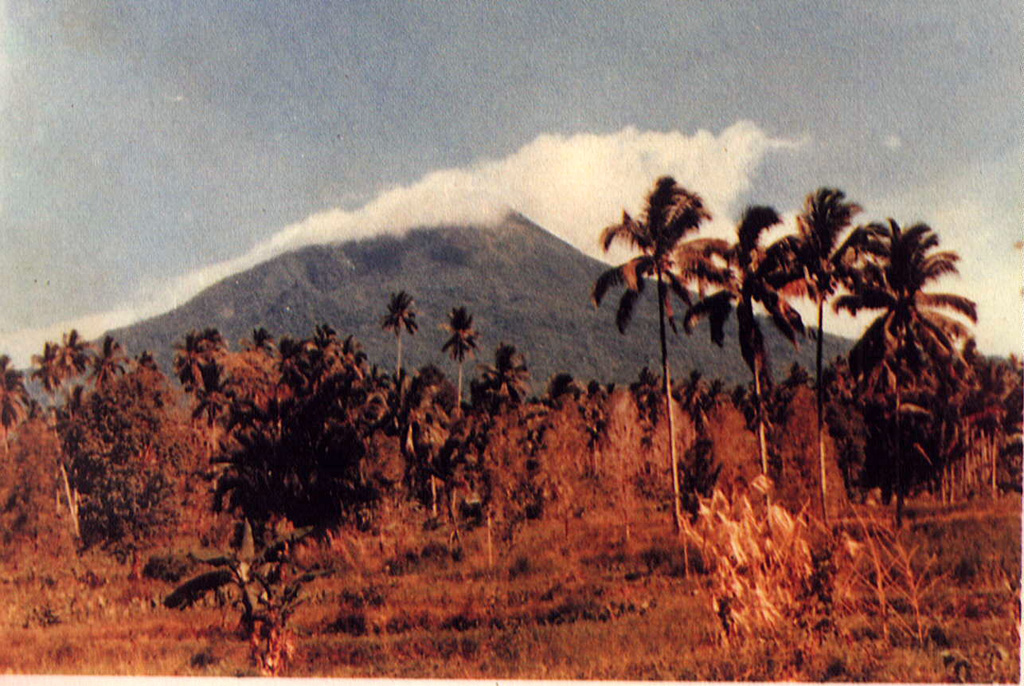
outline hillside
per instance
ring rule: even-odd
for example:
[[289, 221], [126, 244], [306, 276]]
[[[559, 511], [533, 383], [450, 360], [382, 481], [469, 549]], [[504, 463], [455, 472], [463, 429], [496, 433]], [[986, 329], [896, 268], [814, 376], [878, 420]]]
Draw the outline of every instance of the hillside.
[[[452, 364], [439, 352], [446, 335], [440, 326], [453, 306], [466, 305], [482, 338], [478, 362], [489, 362], [499, 341], [512, 343], [525, 354], [538, 393], [553, 373], [567, 371], [579, 379], [625, 382], [635, 379], [641, 366], [658, 367], [656, 306], [648, 294], [624, 336], [614, 326], [615, 293], [597, 310], [589, 301], [593, 280], [606, 267], [518, 215], [511, 215], [501, 226], [488, 229], [455, 227], [414, 230], [403, 237], [383, 236], [368, 240], [310, 247], [279, 257], [213, 285], [176, 310], [112, 333], [133, 354], [149, 349], [168, 370], [174, 344], [189, 330], [216, 326], [233, 346], [261, 325], [275, 335], [308, 336], [316, 324], [327, 322], [342, 335], [353, 334], [363, 343], [372, 363], [394, 365], [395, 340], [379, 328], [390, 292], [405, 290], [415, 298], [421, 328], [417, 336], [403, 338], [405, 366], [416, 367], [432, 362], [447, 370]], [[704, 328], [689, 337], [681, 333], [669, 342], [674, 374], [680, 378], [692, 369], [733, 382], [746, 381], [748, 375], [732, 340], [736, 320], [731, 319], [724, 350], [712, 345]], [[797, 352], [782, 338], [770, 334], [770, 357], [776, 370], [785, 370], [794, 359], [813, 369], [813, 346], [808, 340]], [[846, 350], [846, 340], [826, 338], [826, 360]]]

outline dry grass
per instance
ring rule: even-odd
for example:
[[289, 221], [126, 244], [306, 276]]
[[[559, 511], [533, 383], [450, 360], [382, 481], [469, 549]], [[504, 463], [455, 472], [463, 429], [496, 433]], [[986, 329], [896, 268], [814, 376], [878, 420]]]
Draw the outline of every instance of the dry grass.
[[[306, 565], [332, 564], [337, 573], [308, 584], [307, 601], [293, 617], [297, 647], [288, 676], [469, 678], [950, 681], [968, 674], [977, 681], [1018, 681], [1016, 591], [1006, 580], [1004, 550], [1019, 545], [1019, 511], [1009, 499], [979, 518], [928, 516], [893, 539], [874, 544], [888, 566], [883, 605], [872, 587], [873, 564], [864, 530], [851, 526], [848, 534], [858, 552], [834, 545], [831, 613], [808, 583], [822, 574], [821, 552], [825, 538], [809, 518], [780, 511], [762, 517], [763, 499], [758, 495], [714, 501], [690, 533], [687, 577], [681, 542], [671, 534], [667, 513], [639, 498], [627, 541], [618, 509], [597, 507], [570, 521], [529, 521], [511, 545], [495, 543], [494, 565], [488, 565], [485, 528], [466, 532], [462, 559], [452, 559], [445, 530], [425, 531], [408, 520], [379, 536], [341, 530], [328, 542], [298, 551]], [[0, 581], [6, 601], [0, 615], [0, 672], [104, 674], [253, 675], [248, 644], [237, 632], [237, 613], [213, 602], [185, 612], [167, 610], [157, 603], [174, 585], [149, 579], [127, 581], [129, 569], [92, 553], [61, 565], [42, 552], [0, 565]], [[729, 611], [737, 628], [723, 649], [722, 623], [714, 604], [726, 588], [737, 598]], [[970, 562], [971, 574], [952, 575], [961, 558]], [[960, 540], [964, 532], [983, 541]], [[890, 629], [883, 630], [882, 606]]]

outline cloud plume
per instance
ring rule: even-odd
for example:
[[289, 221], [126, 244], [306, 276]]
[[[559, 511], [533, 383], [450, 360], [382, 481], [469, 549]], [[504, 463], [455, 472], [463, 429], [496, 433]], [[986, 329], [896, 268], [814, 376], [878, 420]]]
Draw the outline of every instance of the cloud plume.
[[[283, 229], [237, 258], [216, 263], [150, 288], [135, 301], [117, 309], [39, 328], [0, 335], [0, 349], [9, 353], [18, 365], [26, 365], [46, 340], [57, 339], [61, 332], [76, 327], [87, 338], [168, 311], [220, 280], [282, 254], [309, 245], [360, 239], [387, 233], [400, 235], [415, 228], [443, 225], [488, 225], [501, 220], [509, 210], [516, 210], [590, 256], [602, 257], [596, 240], [600, 229], [619, 218], [623, 209], [637, 213], [656, 176], [668, 174], [703, 197], [715, 216], [708, 233], [727, 236], [761, 161], [773, 150], [796, 147], [801, 143], [772, 137], [752, 122], [740, 121], [717, 134], [702, 130], [695, 133], [641, 131], [631, 127], [609, 134], [542, 135], [502, 159], [480, 161], [467, 167], [435, 171], [410, 184], [385, 190], [367, 204], [354, 210], [334, 209], [318, 213]], [[613, 253], [607, 259], [622, 257]]]

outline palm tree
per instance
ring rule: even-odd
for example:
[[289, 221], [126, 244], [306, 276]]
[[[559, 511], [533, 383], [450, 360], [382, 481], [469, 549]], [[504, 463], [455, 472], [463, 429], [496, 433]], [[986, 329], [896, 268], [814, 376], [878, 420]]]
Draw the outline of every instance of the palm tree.
[[463, 364], [466, 357], [475, 355], [478, 334], [473, 325], [473, 318], [464, 307], [452, 308], [447, 321], [442, 327], [452, 334], [442, 347], [442, 352], [448, 352], [451, 357], [458, 365], [457, 404], [461, 407], [463, 380]]
[[274, 338], [265, 327], [257, 327], [252, 330], [250, 339], [241, 341], [245, 350], [257, 351], [261, 352], [269, 356], [273, 354], [274, 344]]
[[191, 392], [201, 381], [201, 374], [200, 367], [214, 359], [226, 348], [223, 336], [216, 328], [209, 327], [200, 332], [193, 329], [186, 334], [183, 342], [173, 344], [176, 351], [173, 363], [174, 371], [185, 390]]
[[722, 395], [723, 387], [721, 380], [716, 379], [709, 383], [703, 377], [700, 371], [693, 370], [688, 378], [677, 390], [677, 394], [680, 398], [680, 404], [689, 416], [699, 437], [706, 437], [711, 416], [718, 406]]
[[62, 379], [58, 368], [59, 344], [52, 342], [45, 342], [42, 355], [33, 355], [32, 360], [34, 368], [31, 374], [31, 379], [40, 382], [45, 392], [53, 397], [62, 384]]
[[403, 290], [396, 293], [392, 293], [389, 301], [387, 314], [383, 317], [381, 325], [383, 330], [393, 332], [396, 338], [397, 350], [396, 379], [401, 378], [402, 360], [402, 348], [401, 333], [404, 328], [411, 336], [417, 332], [418, 326], [412, 297]]
[[896, 523], [901, 526], [906, 485], [902, 476], [901, 414], [919, 412], [922, 408], [903, 405], [903, 397], [913, 382], [927, 383], [930, 375], [939, 373], [961, 359], [956, 343], [969, 335], [968, 327], [946, 311], [977, 322], [976, 303], [964, 297], [952, 294], [926, 292], [926, 288], [942, 276], [959, 273], [956, 264], [960, 257], [953, 251], [932, 252], [939, 244], [938, 235], [923, 222], [904, 229], [891, 218], [887, 224], [874, 224], [866, 228], [872, 234], [864, 250], [873, 257], [850, 279], [851, 293], [836, 298], [833, 308], [856, 314], [864, 310], [881, 311], [850, 351], [850, 368], [870, 392], [893, 394], [895, 400], [893, 416], [895, 427], [895, 463], [897, 502]]
[[6, 355], [0, 355], [0, 427], [3, 431], [4, 452], [5, 458], [8, 453], [8, 440], [9, 432], [17, 426], [25, 416], [29, 398], [24, 383], [24, 378], [22, 372], [12, 367], [10, 358]]
[[[690, 264], [689, 253], [680, 256], [680, 243], [687, 234], [698, 230], [702, 221], [712, 218], [700, 197], [678, 185], [672, 177], [658, 178], [646, 201], [643, 218], [634, 219], [624, 210], [621, 222], [604, 228], [600, 241], [606, 253], [614, 242], [622, 242], [639, 251], [639, 255], [625, 263], [602, 273], [593, 286], [592, 299], [597, 307], [610, 287], [621, 285], [626, 287], [620, 299], [616, 315], [616, 325], [623, 334], [631, 319], [636, 304], [644, 290], [647, 279], [653, 276], [656, 282], [659, 313], [659, 336], [661, 356], [663, 393], [668, 417], [668, 437], [674, 498], [673, 520], [676, 531], [681, 530], [682, 518], [673, 414], [671, 408], [671, 380], [667, 354], [666, 319], [675, 328], [669, 292], [675, 292], [684, 302], [689, 303], [689, 295], [685, 287], [686, 279], [698, 271]], [[683, 275], [676, 273], [682, 265]]]
[[523, 357], [512, 345], [500, 343], [496, 350], [494, 365], [482, 367], [482, 387], [491, 407], [495, 412], [507, 403], [514, 406], [518, 405], [524, 400], [529, 387], [528, 380], [530, 376]]
[[841, 190], [824, 187], [807, 196], [802, 213], [797, 218], [797, 234], [787, 239], [794, 258], [796, 270], [801, 271], [802, 278], [795, 282], [817, 306], [817, 323], [815, 376], [821, 507], [824, 522], [828, 522], [827, 501], [826, 454], [824, 437], [822, 372], [823, 364], [823, 330], [824, 306], [853, 267], [860, 248], [868, 233], [861, 229], [854, 230], [843, 236], [850, 229], [852, 218], [863, 209], [858, 205], [848, 201]]
[[77, 329], [73, 329], [63, 335], [62, 344], [58, 349], [56, 366], [62, 382], [70, 380], [84, 373], [88, 366], [92, 346], [81, 337]]
[[113, 337], [108, 334], [104, 338], [99, 351], [92, 361], [92, 373], [91, 377], [94, 382], [96, 389], [101, 390], [105, 388], [118, 376], [124, 373], [124, 357], [121, 346]]
[[787, 301], [780, 291], [794, 279], [786, 270], [788, 247], [784, 239], [764, 248], [759, 242], [763, 233], [780, 222], [777, 212], [770, 207], [754, 206], [746, 210], [737, 228], [737, 241], [728, 252], [730, 266], [728, 279], [724, 281], [721, 289], [701, 299], [690, 307], [685, 316], [684, 325], [689, 334], [696, 319], [708, 316], [711, 341], [722, 347], [724, 340], [724, 323], [735, 307], [738, 323], [738, 340], [741, 354], [753, 376], [755, 412], [762, 474], [768, 473], [767, 448], [763, 402], [763, 388], [768, 376], [767, 352], [761, 327], [754, 313], [754, 303], [759, 304], [770, 316], [775, 326], [789, 340], [797, 346], [797, 334], [804, 334], [804, 326], [798, 313]]

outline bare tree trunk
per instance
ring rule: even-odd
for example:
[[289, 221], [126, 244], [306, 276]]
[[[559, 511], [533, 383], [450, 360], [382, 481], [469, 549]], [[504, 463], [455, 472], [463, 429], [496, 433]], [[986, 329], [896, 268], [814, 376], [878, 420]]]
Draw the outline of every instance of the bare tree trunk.
[[432, 516], [436, 519], [438, 515], [437, 506], [437, 489], [435, 477], [431, 474], [429, 477], [431, 492], [431, 504]]
[[458, 375], [457, 398], [457, 409], [461, 414], [462, 400], [463, 376], [463, 363], [464, 362], [460, 361], [458, 367]]
[[767, 449], [764, 425], [761, 380], [760, 366], [755, 357], [754, 372], [755, 394], [755, 409], [757, 422], [759, 449], [761, 468], [761, 472], [766, 475], [768, 470], [767, 459]]
[[823, 356], [823, 309], [824, 299], [819, 297], [818, 306], [818, 326], [816, 346], [816, 385], [817, 407], [817, 433], [819, 453], [820, 489], [822, 516], [824, 524], [828, 526], [826, 458], [823, 410], [823, 395], [822, 378]]
[[896, 520], [896, 528], [900, 529], [902, 526], [904, 503], [903, 483], [902, 472], [902, 444], [900, 414], [901, 408], [901, 392], [899, 384], [899, 379], [897, 377], [896, 400], [896, 413], [895, 417], [896, 423]]
[[399, 392], [401, 392], [401, 384], [400, 386], [402, 363], [402, 344], [400, 331], [396, 334], [397, 348], [396, 373], [395, 372], [396, 380], [399, 384]]
[[72, 530], [75, 540], [81, 540], [80, 526], [78, 509], [77, 494], [70, 486], [66, 469], [62, 461], [60, 463], [60, 470], [65, 493], [72, 524]]
[[679, 533], [682, 527], [678, 459], [676, 447], [671, 394], [671, 379], [667, 356], [667, 344], [665, 322], [665, 288], [663, 284], [661, 272], [657, 271], [661, 358], [665, 400], [668, 422], [668, 437], [673, 487], [673, 516], [674, 532]]

